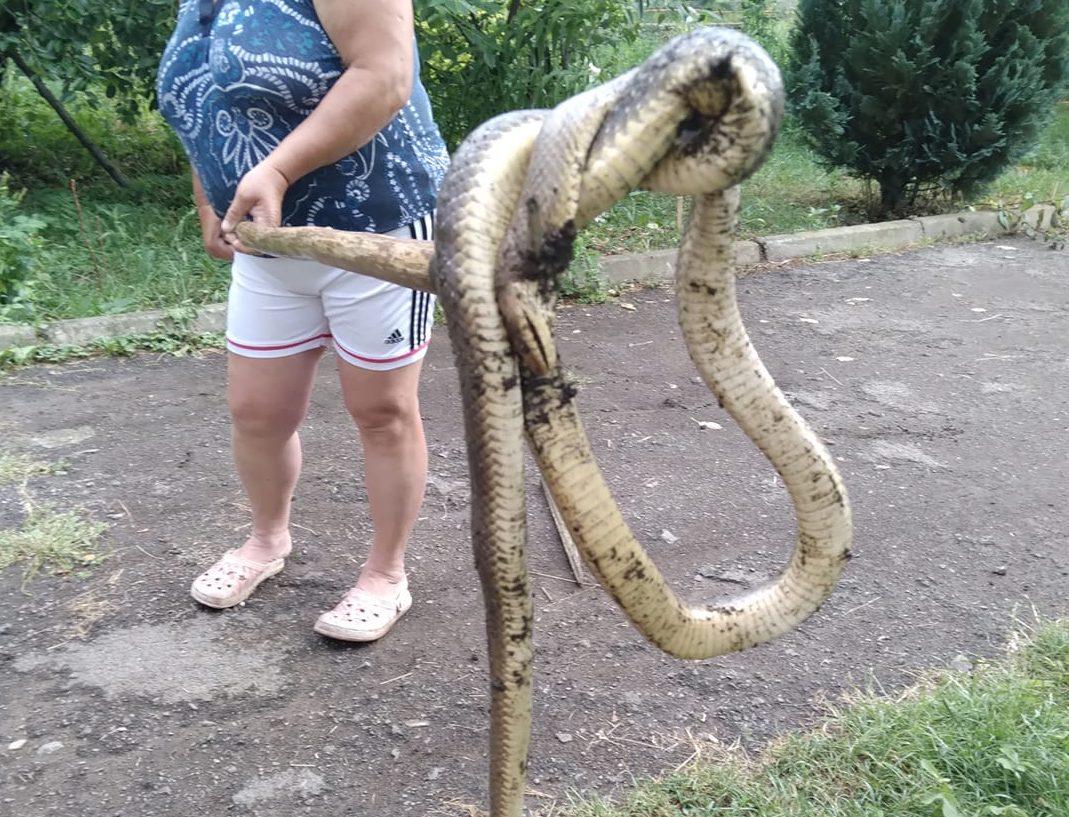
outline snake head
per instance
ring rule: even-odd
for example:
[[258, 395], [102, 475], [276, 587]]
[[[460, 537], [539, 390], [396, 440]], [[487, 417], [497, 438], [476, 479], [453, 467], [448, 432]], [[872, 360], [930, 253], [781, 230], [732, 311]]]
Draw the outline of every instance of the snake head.
[[537, 196], [530, 196], [516, 213], [500, 252], [497, 267], [496, 296], [499, 310], [513, 350], [529, 374], [542, 378], [556, 369], [558, 362], [553, 334], [554, 312], [560, 276], [566, 271], [572, 258], [577, 231], [575, 221], [570, 218], [558, 227], [548, 223]]
[[538, 282], [528, 279], [512, 279], [499, 286], [497, 294], [498, 306], [514, 353], [528, 372], [539, 377], [545, 377], [557, 368], [558, 361], [553, 335], [553, 302], [556, 298], [548, 297]]

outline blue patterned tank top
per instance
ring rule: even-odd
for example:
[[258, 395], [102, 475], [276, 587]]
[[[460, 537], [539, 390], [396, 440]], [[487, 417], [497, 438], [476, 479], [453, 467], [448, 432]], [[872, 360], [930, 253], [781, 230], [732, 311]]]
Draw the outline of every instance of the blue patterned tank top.
[[[156, 81], [161, 112], [177, 133], [216, 213], [224, 214], [243, 175], [264, 158], [309, 115], [345, 69], [342, 60], [319, 21], [311, 0], [181, 0], [177, 23], [163, 56]], [[450, 160], [432, 115], [429, 99], [420, 79], [417, 53], [412, 96], [401, 112], [363, 148], [333, 164], [318, 169], [295, 181], [284, 197], [282, 217], [285, 226], [318, 225], [358, 231], [387, 232], [414, 222], [434, 209], [437, 190]]]

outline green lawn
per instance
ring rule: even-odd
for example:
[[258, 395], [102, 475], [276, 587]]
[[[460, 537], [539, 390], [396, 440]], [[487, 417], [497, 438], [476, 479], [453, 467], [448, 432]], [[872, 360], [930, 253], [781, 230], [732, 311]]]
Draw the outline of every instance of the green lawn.
[[789, 734], [756, 759], [739, 751], [725, 750], [707, 762], [699, 762], [661, 780], [642, 783], [621, 803], [588, 802], [566, 812], [569, 817], [1064, 817], [1069, 814], [1069, 620], [1042, 625], [1005, 660], [980, 666], [970, 673], [943, 672], [894, 699], [861, 693], [813, 732]]

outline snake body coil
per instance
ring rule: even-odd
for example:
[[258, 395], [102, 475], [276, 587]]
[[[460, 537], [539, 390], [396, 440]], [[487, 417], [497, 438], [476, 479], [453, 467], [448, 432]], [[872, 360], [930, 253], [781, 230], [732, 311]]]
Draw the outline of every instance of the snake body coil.
[[[772, 145], [782, 114], [782, 87], [777, 68], [757, 45], [729, 29], [702, 29], [671, 41], [642, 66], [607, 84], [573, 98], [551, 111], [525, 111], [498, 117], [475, 131], [459, 149], [440, 192], [435, 250], [425, 279], [426, 252], [373, 237], [339, 236], [314, 228], [275, 230], [245, 224], [242, 239], [266, 252], [312, 258], [439, 292], [461, 380], [472, 488], [472, 540], [485, 600], [491, 676], [490, 796], [492, 817], [521, 816], [531, 712], [532, 602], [525, 562], [526, 534], [523, 467], [525, 434], [554, 498], [587, 564], [643, 635], [662, 650], [679, 658], [706, 658], [749, 647], [787, 631], [817, 609], [831, 591], [850, 551], [851, 525], [845, 490], [827, 452], [778, 390], [750, 343], [736, 306], [731, 239], [738, 202], [737, 185], [760, 165]], [[783, 574], [764, 588], [716, 606], [691, 607], [679, 600], [629, 530], [595, 462], [578, 414], [575, 389], [561, 368], [553, 338], [553, 311], [558, 277], [568, 266], [576, 233], [596, 215], [638, 186], [696, 199], [681, 247], [677, 275], [680, 324], [691, 358], [722, 405], [775, 466], [790, 494], [799, 524], [795, 551]]]

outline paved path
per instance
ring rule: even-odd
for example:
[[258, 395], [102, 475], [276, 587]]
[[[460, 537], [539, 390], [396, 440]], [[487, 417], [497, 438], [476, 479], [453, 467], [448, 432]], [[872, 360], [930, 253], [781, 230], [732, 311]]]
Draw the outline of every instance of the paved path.
[[[0, 809], [18, 817], [53, 815], [344, 815], [461, 814], [451, 802], [485, 804], [486, 676], [481, 605], [467, 541], [467, 495], [459, 404], [448, 346], [441, 335], [428, 359], [423, 395], [431, 453], [431, 488], [411, 551], [415, 606], [402, 625], [378, 646], [345, 649], [318, 638], [310, 625], [349, 585], [369, 533], [356, 438], [343, 417], [331, 363], [325, 361], [305, 437], [308, 466], [295, 503], [298, 557], [244, 607], [220, 615], [199, 610], [185, 593], [196, 570], [243, 536], [244, 503], [229, 466], [221, 358], [101, 360], [23, 370], [0, 380], [3, 447], [71, 462], [68, 474], [32, 480], [35, 500], [85, 506], [110, 523], [111, 558], [83, 579], [35, 579], [22, 594], [16, 569], [0, 574]], [[535, 480], [530, 479], [531, 557], [537, 600], [536, 728], [530, 767], [535, 809], [574, 789], [610, 792], [636, 776], [672, 768], [693, 753], [691, 739], [759, 743], [775, 732], [813, 721], [825, 699], [874, 675], [886, 688], [908, 683], [919, 669], [966, 655], [997, 653], [1014, 617], [1068, 613], [1069, 255], [1015, 240], [775, 270], [742, 281], [742, 303], [756, 343], [777, 380], [830, 445], [842, 468], [855, 510], [858, 552], [832, 601], [798, 632], [745, 654], [694, 664], [665, 659], [639, 639], [604, 595], [551, 577], [569, 573]], [[565, 361], [579, 372], [586, 425], [625, 514], [681, 594], [699, 602], [770, 577], [784, 559], [793, 533], [784, 490], [767, 465], [693, 379], [666, 290], [629, 294], [635, 312], [612, 305], [563, 309], [559, 328]], [[0, 489], [0, 526], [15, 525], [23, 511], [11, 487]], [[700, 430], [698, 420], [721, 423], [721, 430]]]

